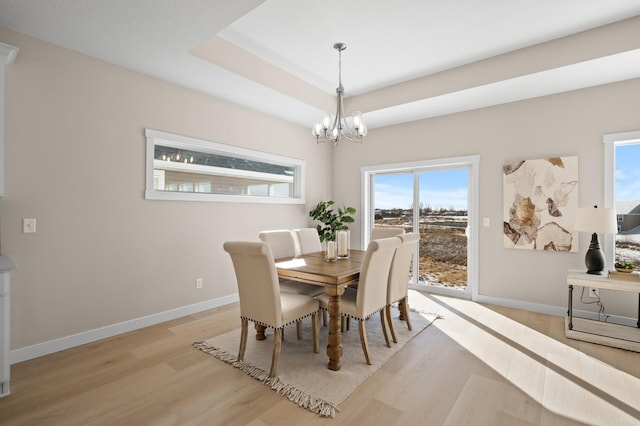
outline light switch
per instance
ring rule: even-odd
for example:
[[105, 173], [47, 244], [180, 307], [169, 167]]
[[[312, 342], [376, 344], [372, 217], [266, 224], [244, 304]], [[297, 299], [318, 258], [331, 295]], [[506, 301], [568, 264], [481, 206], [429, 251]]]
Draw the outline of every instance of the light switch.
[[36, 231], [36, 219], [34, 218], [24, 218], [23, 221], [23, 233], [35, 233]]
[[488, 217], [484, 217], [483, 220], [483, 226], [485, 227], [489, 227], [490, 225], [490, 218]]

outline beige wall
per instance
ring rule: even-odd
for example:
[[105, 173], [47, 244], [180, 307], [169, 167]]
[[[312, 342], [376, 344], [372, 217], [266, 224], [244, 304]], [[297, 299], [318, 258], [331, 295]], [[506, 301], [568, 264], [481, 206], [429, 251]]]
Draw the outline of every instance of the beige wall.
[[[584, 268], [584, 256], [589, 236], [581, 236], [580, 253], [562, 253], [507, 249], [503, 248], [502, 225], [502, 165], [505, 161], [578, 155], [579, 159], [579, 203], [585, 206], [603, 203], [603, 134], [640, 130], [640, 79], [607, 85], [431, 119], [371, 130], [364, 145], [341, 143], [334, 152], [334, 178], [333, 199], [360, 205], [360, 167], [476, 154], [480, 155], [480, 171], [479, 217], [490, 217], [492, 226], [479, 228], [479, 295], [531, 304], [565, 307], [567, 300], [565, 277], [567, 268]], [[602, 291], [607, 313], [633, 317], [637, 315], [637, 298], [624, 297]], [[354, 241], [360, 241], [360, 229], [352, 235]], [[585, 305], [576, 305], [576, 309], [593, 310]]]
[[[21, 48], [17, 60], [6, 68], [6, 197], [1, 201], [2, 219], [0, 226], [2, 251], [19, 265], [12, 275], [12, 350], [237, 293], [230, 261], [222, 249], [222, 242], [233, 239], [257, 240], [257, 233], [262, 229], [309, 226], [311, 205], [330, 196], [330, 146], [316, 146], [308, 130], [6, 30], [0, 29], [0, 41]], [[281, 205], [148, 201], [143, 198], [145, 186], [145, 131], [146, 127], [301, 159], [307, 162], [307, 205]], [[23, 234], [21, 220], [26, 217], [37, 218], [37, 234]], [[195, 278], [204, 278], [204, 289], [195, 291]]]

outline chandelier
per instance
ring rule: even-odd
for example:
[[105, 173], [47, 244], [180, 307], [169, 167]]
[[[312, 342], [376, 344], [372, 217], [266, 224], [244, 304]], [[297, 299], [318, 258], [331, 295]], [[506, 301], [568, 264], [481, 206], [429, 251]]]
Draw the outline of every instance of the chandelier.
[[344, 91], [341, 80], [341, 53], [347, 46], [343, 43], [334, 43], [333, 48], [337, 50], [339, 55], [339, 64], [338, 71], [339, 84], [336, 90], [337, 96], [337, 106], [335, 116], [329, 116], [327, 113], [320, 122], [316, 123], [312, 129], [312, 133], [318, 143], [332, 141], [336, 146], [343, 136], [347, 140], [354, 142], [361, 142], [367, 133], [367, 128], [362, 119], [361, 112], [357, 111], [353, 112], [351, 117], [344, 117], [343, 97]]

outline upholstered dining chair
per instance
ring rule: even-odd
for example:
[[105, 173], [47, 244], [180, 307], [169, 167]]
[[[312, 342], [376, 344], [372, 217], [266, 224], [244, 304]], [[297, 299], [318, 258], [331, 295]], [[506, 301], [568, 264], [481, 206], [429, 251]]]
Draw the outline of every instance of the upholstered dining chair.
[[[405, 230], [402, 228], [382, 228], [374, 227], [371, 232], [371, 241], [384, 238], [388, 238], [396, 236], [405, 233]], [[360, 284], [356, 283], [350, 286], [352, 289], [357, 289]], [[346, 325], [347, 329], [349, 327], [349, 323], [347, 319]]]
[[258, 236], [261, 241], [268, 243], [272, 251], [274, 259], [290, 257], [295, 257], [296, 251], [295, 237], [292, 231], [287, 229], [280, 230], [271, 230], [259, 232]]
[[371, 232], [371, 241], [383, 238], [388, 238], [396, 236], [405, 233], [405, 230], [402, 228], [395, 228], [391, 227], [387, 228], [378, 227], [374, 227]]
[[[293, 230], [296, 244], [296, 251], [298, 255], [318, 252], [322, 252], [322, 245], [316, 228], [301, 228]], [[323, 310], [323, 326], [327, 326], [327, 312]], [[319, 295], [324, 293], [324, 290], [314, 291], [311, 289], [309, 294]]]
[[294, 229], [293, 232], [296, 237], [297, 251], [298, 254], [306, 254], [311, 253], [318, 252], [322, 251], [322, 247], [320, 239], [316, 228], [302, 228], [300, 229]]
[[[341, 315], [358, 320], [358, 325], [361, 344], [367, 364], [371, 365], [371, 358], [369, 353], [368, 342], [365, 323], [368, 318], [380, 311], [380, 318], [386, 345], [390, 348], [390, 343], [385, 322], [385, 309], [387, 298], [387, 284], [391, 263], [396, 249], [400, 244], [399, 238], [393, 237], [369, 242], [363, 261], [359, 278], [359, 285], [357, 291], [347, 288], [341, 298]], [[323, 311], [328, 310], [329, 295], [324, 294], [317, 297], [320, 302], [320, 307]]]
[[[293, 257], [297, 256], [295, 236], [292, 230], [271, 230], [269, 231], [263, 231], [258, 234], [260, 240], [268, 244], [271, 249], [275, 259]], [[324, 293], [324, 287], [290, 280], [285, 280], [280, 282], [281, 291], [286, 292], [291, 292], [311, 296], [315, 296]]]
[[[298, 254], [296, 247], [296, 237], [293, 231], [284, 229], [285, 230], [273, 230], [261, 231], [258, 235], [260, 240], [270, 245], [274, 259], [294, 257]], [[294, 293], [314, 297], [325, 292], [324, 287], [291, 280], [280, 280], [280, 292]], [[301, 321], [296, 323], [297, 338], [301, 340], [302, 328]], [[326, 320], [323, 315], [323, 322], [326, 326]]]
[[318, 315], [319, 303], [314, 298], [300, 294], [281, 292], [273, 256], [269, 244], [262, 242], [233, 241], [223, 243], [224, 250], [230, 254], [233, 264], [239, 293], [241, 321], [241, 337], [238, 355], [238, 361], [242, 361], [245, 355], [249, 321], [274, 329], [274, 345], [269, 376], [273, 378], [276, 374], [280, 354], [283, 328], [288, 325], [295, 323], [308, 316], [312, 316], [313, 342], [313, 353], [319, 353], [319, 326]]
[[401, 234], [396, 237], [400, 239], [401, 243], [396, 249], [391, 266], [389, 274], [387, 294], [386, 317], [393, 342], [397, 344], [397, 338], [391, 315], [391, 305], [397, 301], [401, 314], [400, 318], [405, 321], [408, 329], [412, 330], [408, 307], [408, 282], [411, 260], [416, 247], [420, 238], [420, 234], [416, 233], [408, 233], [406, 234]]

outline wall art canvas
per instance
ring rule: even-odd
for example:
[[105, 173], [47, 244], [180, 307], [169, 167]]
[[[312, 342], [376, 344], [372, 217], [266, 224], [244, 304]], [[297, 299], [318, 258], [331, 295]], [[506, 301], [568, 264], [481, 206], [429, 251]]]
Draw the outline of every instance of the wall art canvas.
[[578, 206], [578, 156], [539, 159], [507, 162], [503, 165], [504, 204], [504, 246], [508, 248], [574, 252], [578, 251], [578, 242], [577, 233], [572, 230]]

